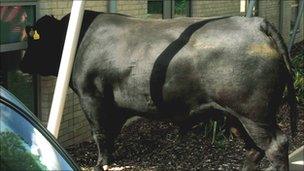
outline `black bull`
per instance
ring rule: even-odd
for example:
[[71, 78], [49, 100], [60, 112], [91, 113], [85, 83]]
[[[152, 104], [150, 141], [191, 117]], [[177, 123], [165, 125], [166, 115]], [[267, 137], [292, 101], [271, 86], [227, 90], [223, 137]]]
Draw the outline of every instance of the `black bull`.
[[[282, 170], [288, 169], [288, 140], [276, 124], [276, 114], [282, 99], [283, 91], [286, 85], [288, 89], [287, 99], [291, 108], [291, 120], [292, 132], [296, 131], [297, 114], [291, 69], [287, 51], [281, 37], [271, 24], [260, 18], [233, 17], [204, 20], [197, 18], [166, 20], [144, 20], [122, 15], [99, 13], [86, 11], [80, 37], [79, 46], [74, 64], [70, 86], [79, 96], [82, 108], [91, 126], [94, 139], [97, 145], [99, 155], [96, 169], [108, 164], [113, 148], [114, 141], [126, 120], [135, 115], [142, 116], [147, 118], [171, 121], [180, 126], [182, 132], [216, 114], [226, 115], [228, 119], [239, 131], [246, 144], [247, 156], [244, 166], [245, 170], [254, 168], [265, 154], [271, 162], [271, 168]], [[46, 75], [57, 75], [65, 35], [69, 16], [66, 16], [60, 21], [51, 16], [45, 16], [38, 20], [34, 26], [27, 27], [28, 39], [28, 47], [20, 68], [25, 72]], [[39, 38], [35, 37], [35, 31], [39, 34]]]

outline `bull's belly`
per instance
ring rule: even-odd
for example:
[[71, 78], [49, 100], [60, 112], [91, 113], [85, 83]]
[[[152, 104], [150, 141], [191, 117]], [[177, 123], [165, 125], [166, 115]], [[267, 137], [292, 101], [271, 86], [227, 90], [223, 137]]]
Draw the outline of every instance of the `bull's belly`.
[[120, 84], [120, 86], [115, 86], [113, 90], [114, 97], [115, 99], [115, 103], [121, 108], [128, 109], [129, 112], [134, 112], [132, 113], [128, 113], [128, 115], [135, 115], [144, 117], [149, 119], [158, 120], [165, 120], [174, 122], [178, 122], [181, 120], [185, 120], [189, 116], [188, 113], [187, 113], [180, 111], [172, 110], [164, 111], [160, 111], [152, 100], [151, 98], [150, 91], [149, 87], [150, 88], [148, 80], [141, 79], [141, 81], [137, 80], [136, 84], [134, 84], [134, 80], [130, 79], [127, 81], [123, 83], [125, 84]]
[[152, 113], [156, 112], [156, 107], [153, 103], [149, 95], [145, 92], [139, 92], [138, 89], [132, 89], [129, 91], [125, 89], [121, 89], [119, 88], [114, 90], [114, 95], [115, 101], [118, 106], [122, 108], [130, 109], [137, 112], [146, 113]]
[[156, 106], [154, 105], [150, 95], [149, 82], [149, 78], [147, 74], [136, 74], [131, 73], [130, 75], [131, 76], [126, 79], [114, 85], [113, 90], [114, 98], [116, 103], [119, 107], [129, 109], [136, 112], [141, 113], [155, 113], [156, 111]]
[[172, 112], [171, 110], [167, 111], [160, 111], [153, 102], [151, 98], [149, 93], [147, 91], [143, 91], [139, 88], [135, 88], [129, 91], [125, 89], [115, 89], [114, 92], [115, 101], [116, 103], [120, 108], [127, 109], [128, 113], [128, 116], [140, 116], [148, 119], [162, 121], [167, 121], [175, 123], [181, 123], [184, 121], [191, 119], [189, 115], [189, 113], [181, 112]]

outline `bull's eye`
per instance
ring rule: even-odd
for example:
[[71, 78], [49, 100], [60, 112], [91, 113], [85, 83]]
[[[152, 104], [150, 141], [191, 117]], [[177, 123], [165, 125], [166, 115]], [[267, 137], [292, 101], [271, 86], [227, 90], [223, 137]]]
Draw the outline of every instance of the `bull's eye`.
[[38, 34], [37, 30], [35, 30], [33, 36], [34, 41], [35, 40], [39, 40], [40, 39], [40, 35]]
[[32, 29], [29, 33], [29, 36], [32, 37], [33, 37], [34, 33], [34, 31]]

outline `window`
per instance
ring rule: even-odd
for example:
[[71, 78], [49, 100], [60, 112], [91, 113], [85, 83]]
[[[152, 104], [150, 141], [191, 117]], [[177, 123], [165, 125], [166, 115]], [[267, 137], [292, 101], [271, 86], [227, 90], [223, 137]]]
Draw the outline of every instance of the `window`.
[[148, 0], [148, 17], [151, 18], [161, 18], [166, 19], [170, 18], [183, 17], [190, 17], [191, 15], [191, 0], [164, 0], [166, 1], [158, 0]]
[[13, 2], [8, 1], [6, 2], [1, 3], [0, 8], [0, 26], [1, 30], [0, 47], [0, 52], [4, 52], [9, 51], [24, 49], [26, 48], [26, 44], [25, 40], [26, 40], [25, 26], [27, 25], [31, 25], [34, 23], [36, 16], [36, 2]]
[[189, 17], [190, 15], [190, 0], [175, 0], [174, 3], [174, 15], [175, 19], [177, 17]]
[[159, 0], [148, 0], [148, 17], [151, 18], [162, 18], [163, 12], [163, 1]]

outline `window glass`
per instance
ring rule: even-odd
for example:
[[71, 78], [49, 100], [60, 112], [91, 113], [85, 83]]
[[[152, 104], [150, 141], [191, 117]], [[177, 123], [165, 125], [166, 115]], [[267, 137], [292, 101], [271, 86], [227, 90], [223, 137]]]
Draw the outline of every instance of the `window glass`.
[[175, 0], [174, 3], [175, 3], [174, 6], [174, 17], [185, 17], [189, 16], [189, 0]]
[[0, 111], [1, 109], [0, 118], [1, 116], [0, 125], [0, 149], [1, 163], [0, 170], [72, 170], [71, 166], [70, 166], [43, 135], [28, 121], [18, 113], [14, 110], [6, 106], [2, 103], [0, 103]]
[[148, 18], [156, 18], [160, 19], [162, 18], [163, 10], [163, 1], [161, 0], [148, 0], [148, 10], [147, 8], [148, 14]]
[[34, 76], [32, 75], [22, 73], [19, 69], [19, 64], [21, 60], [21, 52], [20, 50], [18, 51], [2, 52], [1, 55], [1, 59], [0, 57], [1, 62], [0, 65], [1, 65], [0, 69], [4, 76], [0, 78], [1, 80], [1, 85], [7, 89], [12, 93], [18, 97], [33, 113], [37, 113], [35, 111], [35, 95], [36, 97], [35, 90], [35, 85]]
[[1, 44], [10, 43], [14, 43], [19, 42], [25, 40], [26, 36], [25, 29], [24, 29], [26, 25], [31, 25], [34, 23], [35, 19], [35, 6], [33, 5], [27, 5], [25, 6], [0, 6], [0, 25], [1, 35], [0, 42]]

